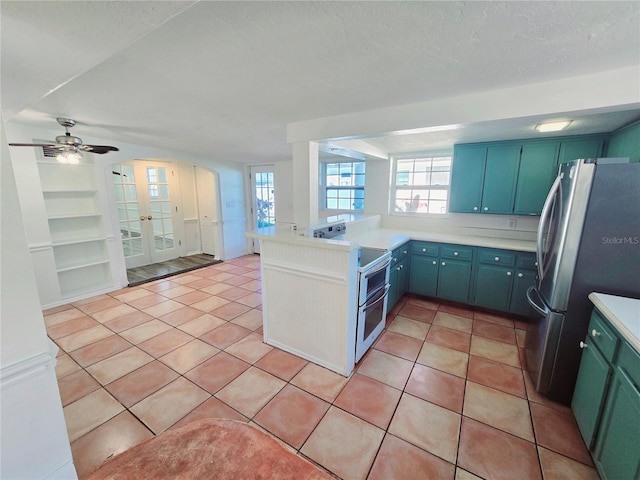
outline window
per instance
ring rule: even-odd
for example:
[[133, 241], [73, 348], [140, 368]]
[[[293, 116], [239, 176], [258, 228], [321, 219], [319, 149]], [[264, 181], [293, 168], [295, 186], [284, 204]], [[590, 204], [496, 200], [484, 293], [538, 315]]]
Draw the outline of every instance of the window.
[[395, 180], [392, 186], [392, 213], [425, 214], [446, 214], [448, 205], [449, 189], [451, 170], [451, 156], [423, 156], [412, 158], [402, 158], [396, 159], [395, 164], [394, 176]]
[[325, 198], [324, 204], [326, 209], [347, 210], [364, 210], [365, 162], [347, 162], [345, 163], [329, 163], [323, 164], [325, 173], [324, 177], [325, 181], [325, 186], [324, 190]]

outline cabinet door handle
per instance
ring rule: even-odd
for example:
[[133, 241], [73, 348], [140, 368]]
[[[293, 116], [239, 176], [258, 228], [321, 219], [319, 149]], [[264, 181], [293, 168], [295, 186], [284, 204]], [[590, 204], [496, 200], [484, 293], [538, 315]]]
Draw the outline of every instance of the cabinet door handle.
[[407, 255], [407, 251], [406, 250], [402, 252], [404, 256], [406, 253]]
[[478, 209], [477, 205], [476, 207], [475, 205], [473, 208], [474, 211], [477, 211]]
[[400, 271], [402, 267], [403, 266], [399, 266], [395, 269], [398, 271]]
[[497, 262], [501, 261], [499, 260], [501, 259], [497, 256], [493, 259]]
[[592, 337], [596, 337], [601, 335], [602, 334], [595, 329], [593, 329], [591, 333]]
[[431, 263], [434, 265], [438, 264], [437, 263], [435, 260]]
[[442, 262], [441, 265], [444, 266], [447, 264], [444, 262]]
[[583, 349], [587, 348], [587, 344], [585, 342], [581, 341], [579, 345], [581, 349]]
[[483, 207], [485, 208], [482, 210], [487, 211], [490, 209], [488, 207]]
[[521, 278], [523, 277], [523, 273], [518, 273], [518, 277]]
[[422, 248], [422, 252], [426, 252], [426, 248]]
[[505, 273], [507, 273], [507, 276], [511, 276], [512, 274], [513, 273], [509, 271]]
[[143, 221], [147, 218], [144, 216], [140, 216], [140, 220]]
[[152, 215], [148, 215], [147, 218], [149, 220], [151, 220], [153, 218]]
[[453, 254], [454, 256], [458, 256], [459, 254], [456, 250]]

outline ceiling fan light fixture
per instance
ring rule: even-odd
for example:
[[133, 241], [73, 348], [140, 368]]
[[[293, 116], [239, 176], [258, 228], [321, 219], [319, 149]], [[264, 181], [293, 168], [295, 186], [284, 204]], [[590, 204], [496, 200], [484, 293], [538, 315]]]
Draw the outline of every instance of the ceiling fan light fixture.
[[535, 126], [535, 130], [542, 133], [560, 131], [564, 129], [569, 126], [573, 122], [570, 120], [563, 121], [557, 121], [544, 123], [540, 123]]
[[70, 149], [66, 149], [61, 152], [56, 156], [56, 160], [61, 163], [74, 165], [78, 164], [82, 158], [82, 155], [75, 147]]

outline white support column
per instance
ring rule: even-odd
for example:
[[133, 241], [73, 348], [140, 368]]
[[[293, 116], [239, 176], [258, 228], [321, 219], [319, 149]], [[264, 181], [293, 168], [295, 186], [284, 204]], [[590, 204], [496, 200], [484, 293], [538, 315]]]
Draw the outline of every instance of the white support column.
[[319, 152], [318, 143], [314, 142], [301, 142], [292, 144], [293, 162], [293, 198], [294, 222], [297, 224], [299, 229], [305, 229], [318, 223], [318, 208]]

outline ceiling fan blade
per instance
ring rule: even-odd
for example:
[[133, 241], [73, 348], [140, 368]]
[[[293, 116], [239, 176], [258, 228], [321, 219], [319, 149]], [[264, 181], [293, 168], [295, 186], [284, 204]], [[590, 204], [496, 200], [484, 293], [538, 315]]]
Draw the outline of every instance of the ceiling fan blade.
[[16, 143], [9, 143], [9, 146], [23, 146], [36, 147], [55, 148], [62, 149], [66, 147], [65, 145], [55, 144], [57, 143], [47, 144], [36, 144]]
[[100, 145], [81, 145], [77, 147], [83, 150], [98, 154], [104, 154], [109, 152], [110, 151], [118, 151], [120, 150], [116, 147], [112, 146]]

